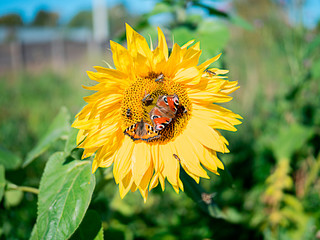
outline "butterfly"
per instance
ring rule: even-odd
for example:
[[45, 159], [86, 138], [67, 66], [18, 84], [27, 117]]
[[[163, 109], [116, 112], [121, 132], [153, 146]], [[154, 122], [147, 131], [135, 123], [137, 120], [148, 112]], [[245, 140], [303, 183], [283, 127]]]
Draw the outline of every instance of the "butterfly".
[[175, 94], [173, 95], [165, 95], [159, 96], [155, 107], [151, 110], [149, 114], [150, 118], [153, 123], [154, 128], [156, 131], [160, 131], [164, 129], [172, 120], [175, 116], [177, 112], [177, 108], [179, 105], [179, 100], [178, 96]]
[[126, 129], [125, 128], [124, 134], [129, 136], [132, 140], [136, 141], [137, 140], [147, 141], [148, 142], [154, 139], [161, 137], [161, 135], [159, 135], [158, 131], [154, 129], [154, 127], [147, 123], [142, 120], [144, 119], [141, 119], [141, 121], [130, 126]]

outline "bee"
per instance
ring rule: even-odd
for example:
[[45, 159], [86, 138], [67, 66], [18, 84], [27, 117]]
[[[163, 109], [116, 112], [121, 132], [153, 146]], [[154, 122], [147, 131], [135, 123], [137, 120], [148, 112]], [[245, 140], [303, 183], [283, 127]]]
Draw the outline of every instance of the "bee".
[[127, 118], [131, 118], [132, 114], [131, 110], [129, 107], [126, 112], [126, 116]]
[[163, 82], [164, 76], [162, 73], [155, 79], [155, 82]]
[[143, 99], [142, 98], [142, 102], [143, 102], [145, 106], [148, 106], [152, 104], [153, 100], [153, 98], [150, 98], [150, 94], [145, 93], [145, 95]]

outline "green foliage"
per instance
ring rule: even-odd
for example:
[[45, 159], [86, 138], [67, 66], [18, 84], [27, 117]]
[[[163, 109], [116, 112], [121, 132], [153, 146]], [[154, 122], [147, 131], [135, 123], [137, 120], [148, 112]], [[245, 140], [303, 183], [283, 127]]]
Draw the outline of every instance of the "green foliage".
[[38, 204], [37, 233], [38, 239], [65, 239], [69, 238], [79, 225], [89, 205], [95, 185], [95, 179], [91, 172], [91, 161], [86, 161], [74, 160], [67, 158], [66, 153], [58, 152], [51, 156], [44, 171], [40, 184]]
[[306, 143], [313, 135], [314, 134], [314, 130], [312, 128], [308, 127], [298, 124], [291, 124], [293, 125], [285, 126], [281, 127], [276, 138], [272, 139], [271, 144], [272, 151], [274, 152], [276, 159], [280, 160], [283, 159], [287, 159], [291, 158], [296, 151], [301, 149]]
[[8, 15], [1, 16], [0, 19], [0, 26], [4, 26], [15, 27], [22, 26], [23, 24], [23, 22], [21, 18], [18, 14], [6, 14]]
[[43, 27], [54, 27], [58, 25], [59, 16], [57, 13], [45, 11], [43, 10], [39, 10], [41, 11], [38, 11], [32, 23], [31, 24], [32, 26]]
[[47, 149], [55, 142], [60, 138], [67, 134], [70, 130], [69, 125], [70, 127], [70, 115], [65, 107], [63, 107], [60, 111], [56, 118], [54, 119], [53, 123], [49, 126], [48, 130], [33, 149], [28, 153], [25, 161], [23, 165], [23, 167], [25, 167], [29, 164], [37, 157]]
[[92, 12], [90, 11], [82, 11], [80, 12], [79, 12], [72, 18], [68, 24], [68, 27], [74, 28], [77, 27], [83, 27], [92, 28]]
[[5, 149], [1, 149], [0, 147], [0, 165], [2, 165], [5, 169], [9, 170], [13, 170], [18, 168], [21, 165], [22, 161], [23, 160], [16, 155], [9, 151]]
[[100, 217], [100, 216], [96, 211], [92, 210], [88, 210], [79, 227], [76, 232], [72, 235], [71, 240], [85, 240], [90, 239], [99, 240], [103, 240], [103, 232], [102, 223]]
[[[244, 117], [243, 124], [239, 126], [237, 133], [223, 133], [230, 142], [230, 153], [219, 156], [224, 161], [225, 167], [218, 177], [210, 173], [210, 180], [202, 179], [200, 185], [181, 170], [180, 174], [186, 191], [177, 195], [167, 183], [164, 193], [159, 186], [150, 193], [146, 205], [138, 193], [129, 193], [124, 199], [120, 199], [118, 187], [113, 180], [112, 169], [100, 169], [93, 175], [91, 171], [91, 158], [81, 160], [82, 150], [76, 148], [77, 130], [70, 128], [71, 118], [84, 103], [78, 100], [86, 94], [80, 88], [80, 84], [87, 81], [74, 75], [43, 73], [36, 75], [24, 73], [15, 78], [3, 78], [0, 94], [0, 193], [0, 239], [129, 239], [314, 239], [320, 227], [320, 91], [319, 86], [320, 42], [319, 33], [296, 26], [290, 26], [283, 22], [282, 12], [271, 1], [263, 0], [251, 7], [251, 1], [243, 1], [236, 6], [239, 17], [197, 1], [166, 0], [156, 3], [154, 10], [129, 22], [137, 30], [141, 31], [147, 39], [156, 39], [156, 28], [149, 26], [149, 18], [165, 14], [168, 20], [161, 29], [171, 40], [182, 45], [192, 38], [200, 42], [203, 52], [201, 61], [223, 51], [220, 67], [230, 69], [229, 80], [239, 80], [241, 88], [234, 95], [235, 100], [226, 106]], [[126, 14], [121, 5], [112, 10], [111, 29], [113, 34], [119, 33], [123, 27], [119, 19]], [[208, 12], [207, 17], [188, 10], [195, 6]], [[72, 114], [64, 108], [58, 110], [65, 104]], [[25, 158], [24, 168], [20, 165]]]
[[1, 202], [4, 193], [5, 183], [5, 169], [1, 164], [0, 167], [0, 200]]

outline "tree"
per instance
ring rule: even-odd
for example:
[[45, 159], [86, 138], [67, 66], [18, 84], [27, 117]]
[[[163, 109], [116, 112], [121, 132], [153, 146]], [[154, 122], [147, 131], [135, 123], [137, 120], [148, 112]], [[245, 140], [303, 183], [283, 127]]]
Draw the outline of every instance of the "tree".
[[20, 15], [16, 14], [12, 13], [14, 14], [8, 14], [1, 17], [0, 18], [0, 26], [8, 26], [12, 27], [17, 26], [22, 26], [23, 24], [23, 22]]
[[45, 11], [44, 10], [40, 10], [35, 17], [31, 25], [32, 26], [42, 26], [40, 27], [48, 26], [53, 27], [58, 25], [59, 16], [57, 13]]
[[92, 28], [92, 11], [80, 11], [72, 18], [68, 24], [68, 26], [72, 28], [77, 27], [81, 27]]

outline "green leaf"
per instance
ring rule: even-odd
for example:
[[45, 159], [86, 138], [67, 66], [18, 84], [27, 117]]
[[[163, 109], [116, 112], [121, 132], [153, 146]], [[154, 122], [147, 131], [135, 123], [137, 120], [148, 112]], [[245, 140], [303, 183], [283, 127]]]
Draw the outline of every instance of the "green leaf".
[[14, 170], [16, 169], [21, 165], [22, 159], [16, 155], [9, 151], [5, 149], [1, 148], [0, 149], [0, 164], [3, 165], [6, 170]]
[[0, 203], [1, 201], [4, 193], [5, 183], [5, 170], [3, 166], [1, 164], [0, 166]]
[[103, 231], [102, 226], [101, 217], [96, 211], [92, 210], [88, 210], [86, 214], [79, 227], [69, 240], [99, 240], [103, 240]]
[[93, 239], [96, 240], [104, 240], [103, 228], [101, 227], [99, 232], [95, 238]]
[[234, 24], [239, 26], [245, 29], [245, 30], [252, 31], [254, 30], [254, 28], [252, 24], [247, 21], [243, 18], [239, 16], [232, 16], [231, 18], [231, 22], [235, 23]]
[[313, 76], [313, 78], [318, 79], [320, 78], [320, 59], [316, 61], [315, 62], [314, 60], [311, 68], [311, 72]]
[[320, 34], [316, 35], [312, 41], [308, 44], [306, 44], [305, 49], [306, 47], [305, 53], [305, 57], [309, 57], [309, 54], [310, 56], [313, 52], [313, 54], [317, 54], [317, 50], [319, 50], [320, 42], [320, 35], [318, 35]]
[[195, 33], [186, 27], [184, 26], [180, 26], [182, 27], [177, 27], [172, 30], [172, 33], [174, 37], [174, 42], [179, 44], [180, 46], [188, 42], [188, 40], [194, 39], [195, 37]]
[[[219, 53], [225, 48], [230, 36], [229, 30], [225, 24], [220, 21], [206, 20], [205, 20], [200, 23], [196, 33], [197, 38], [195, 39], [200, 41], [202, 50], [203, 50], [200, 59], [201, 63], [202, 62], [210, 58], [211, 58]], [[221, 64], [221, 61], [219, 61], [212, 64], [216, 67], [220, 66], [216, 64]]]
[[[200, 62], [204, 61], [211, 58], [221, 52], [226, 45], [229, 39], [229, 31], [225, 24], [221, 22], [217, 21], [209, 20], [205, 20], [200, 22], [198, 27], [196, 31], [191, 30], [185, 26], [178, 27], [172, 30], [174, 37], [174, 41], [180, 45], [180, 46], [188, 42], [188, 40], [194, 39], [196, 42], [200, 41], [201, 45], [202, 53], [200, 57]], [[213, 64], [217, 67], [219, 67], [220, 62], [216, 62]]]
[[51, 156], [45, 168], [40, 184], [38, 203], [37, 231], [38, 239], [66, 239], [70, 237], [77, 228], [82, 220], [89, 205], [95, 185], [95, 178], [91, 171], [91, 162], [76, 160], [67, 162], [66, 153], [58, 152]]
[[160, 2], [156, 4], [153, 9], [148, 15], [149, 16], [155, 15], [163, 13], [168, 13], [173, 12], [174, 9], [168, 4], [166, 3]]
[[71, 128], [70, 133], [69, 131], [68, 137], [66, 142], [64, 151], [65, 153], [69, 153], [74, 149], [77, 147], [76, 141], [78, 132], [80, 130], [73, 128]]
[[37, 226], [36, 223], [33, 227], [30, 238], [28, 239], [33, 240], [39, 239], [37, 232]]
[[70, 115], [68, 111], [65, 107], [62, 107], [59, 113], [49, 128], [47, 132], [40, 140], [36, 146], [29, 152], [23, 165], [23, 167], [27, 166], [29, 164], [37, 157], [49, 148], [50, 145], [66, 134], [70, 131]]
[[291, 124], [293, 125], [280, 127], [280, 129], [277, 138], [275, 138], [271, 145], [277, 159], [277, 160], [286, 159], [290, 159], [291, 156], [305, 144], [308, 139], [312, 136], [313, 132], [313, 128], [302, 126], [304, 125], [296, 124]]

